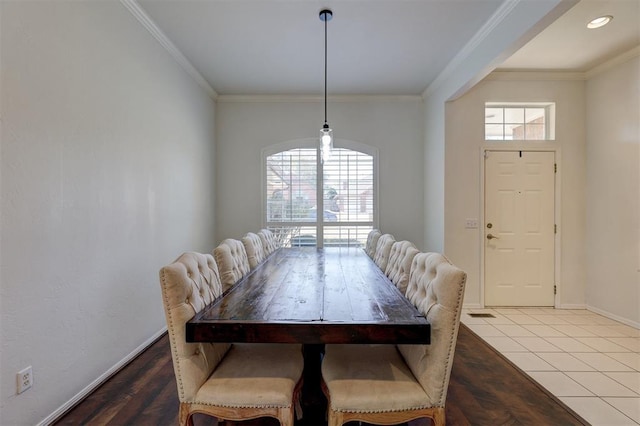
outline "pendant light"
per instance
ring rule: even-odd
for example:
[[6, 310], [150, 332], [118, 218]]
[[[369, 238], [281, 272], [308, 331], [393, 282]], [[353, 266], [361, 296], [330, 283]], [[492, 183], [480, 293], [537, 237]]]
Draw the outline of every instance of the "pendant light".
[[331, 10], [327, 9], [323, 9], [319, 15], [320, 20], [324, 22], [325, 30], [325, 36], [324, 67], [324, 107], [325, 117], [324, 124], [320, 132], [320, 146], [323, 162], [329, 160], [333, 146], [333, 133], [327, 122], [327, 22], [331, 20], [333, 15]]

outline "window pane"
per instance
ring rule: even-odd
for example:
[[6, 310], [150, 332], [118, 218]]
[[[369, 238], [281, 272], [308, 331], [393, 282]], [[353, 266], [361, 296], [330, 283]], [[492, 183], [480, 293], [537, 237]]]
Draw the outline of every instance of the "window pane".
[[505, 124], [505, 140], [524, 140], [524, 124]]
[[485, 123], [503, 123], [504, 119], [503, 112], [503, 108], [485, 108]]
[[312, 246], [312, 247], [317, 245], [317, 238], [316, 227], [297, 227], [299, 228], [292, 229], [291, 236], [285, 247], [301, 247]]
[[504, 140], [503, 125], [501, 124], [496, 125], [494, 124], [488, 124], [486, 125], [485, 126], [485, 139], [488, 140]]
[[555, 108], [555, 104], [551, 103], [536, 103], [528, 104], [524, 103], [498, 102], [485, 102], [485, 140], [489, 141], [506, 140], [514, 140], [518, 141], [533, 140], [552, 140], [555, 134], [553, 127]]
[[527, 140], [545, 140], [545, 129], [544, 124], [527, 124], [525, 130]]
[[306, 221], [313, 221], [311, 210], [316, 204], [316, 176], [317, 170], [316, 149], [297, 149], [278, 153], [267, 158], [267, 222]]
[[364, 247], [369, 233], [374, 227], [370, 225], [364, 226], [359, 226], [355, 225], [351, 226], [333, 226], [327, 225], [324, 230], [324, 247], [340, 246], [342, 247], [346, 246], [353, 247]]
[[524, 108], [505, 108], [505, 123], [511, 123], [524, 124]]
[[525, 122], [528, 123], [534, 122], [539, 123], [544, 123], [545, 112], [545, 108], [526, 108], [525, 113]]
[[359, 152], [346, 149], [333, 149], [330, 159], [323, 164], [324, 181], [324, 221], [329, 222], [357, 222], [373, 220], [373, 160], [372, 156]]
[[[279, 246], [286, 247], [291, 247], [292, 243], [299, 245], [304, 242], [313, 240], [313, 245], [315, 245], [315, 240], [316, 230], [315, 226], [308, 227], [296, 226], [289, 226], [285, 224], [278, 226], [272, 224], [268, 226], [278, 242]], [[302, 236], [306, 236], [303, 239]]]
[[[319, 244], [318, 238], [322, 229], [323, 240], [321, 242], [323, 246], [347, 246], [364, 247], [369, 232], [373, 229], [375, 199], [374, 188], [374, 156], [345, 148], [335, 148], [329, 159], [322, 164], [322, 169], [318, 171], [317, 148], [305, 148], [284, 151], [265, 157], [266, 207], [266, 223], [283, 246], [314, 246]], [[316, 186], [319, 173], [324, 177], [322, 191], [317, 191]], [[317, 214], [320, 208], [323, 214]], [[319, 195], [322, 199], [316, 200]]]

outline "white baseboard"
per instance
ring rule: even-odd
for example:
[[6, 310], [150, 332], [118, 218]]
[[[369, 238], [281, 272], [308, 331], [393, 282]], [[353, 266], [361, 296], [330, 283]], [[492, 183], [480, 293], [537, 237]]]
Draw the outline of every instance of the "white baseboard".
[[583, 310], [587, 309], [587, 306], [584, 304], [558, 304], [557, 309], [577, 310]]
[[483, 305], [479, 303], [463, 303], [463, 309], [482, 309], [483, 307]]
[[36, 425], [39, 426], [46, 426], [51, 424], [57, 420], [75, 405], [87, 396], [136, 357], [146, 349], [167, 331], [167, 327], [165, 326], [135, 349], [129, 354], [88, 385], [72, 398]]
[[590, 311], [606, 317], [637, 329], [640, 329], [640, 323], [616, 315], [604, 310], [587, 305], [586, 309]]

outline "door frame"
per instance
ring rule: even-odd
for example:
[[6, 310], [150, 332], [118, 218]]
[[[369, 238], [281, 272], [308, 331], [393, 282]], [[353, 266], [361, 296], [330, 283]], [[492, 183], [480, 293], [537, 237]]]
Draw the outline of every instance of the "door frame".
[[554, 307], [557, 308], [561, 303], [561, 243], [562, 239], [561, 210], [561, 152], [560, 147], [554, 143], [544, 142], [501, 142], [499, 143], [486, 143], [481, 146], [479, 159], [480, 163], [480, 219], [478, 229], [480, 256], [480, 304], [483, 309], [485, 306], [485, 243], [484, 239], [485, 209], [485, 152], [490, 151], [531, 151], [554, 152], [556, 168], [554, 183], [554, 222], [557, 227], [554, 237], [554, 284], [556, 290], [554, 296]]

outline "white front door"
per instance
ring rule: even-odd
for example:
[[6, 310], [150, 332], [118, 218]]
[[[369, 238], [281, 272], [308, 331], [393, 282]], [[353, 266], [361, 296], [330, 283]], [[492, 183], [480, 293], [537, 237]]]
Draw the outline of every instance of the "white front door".
[[554, 306], [554, 220], [555, 154], [551, 152], [521, 151], [485, 151], [485, 220], [483, 232], [485, 257], [485, 306]]

